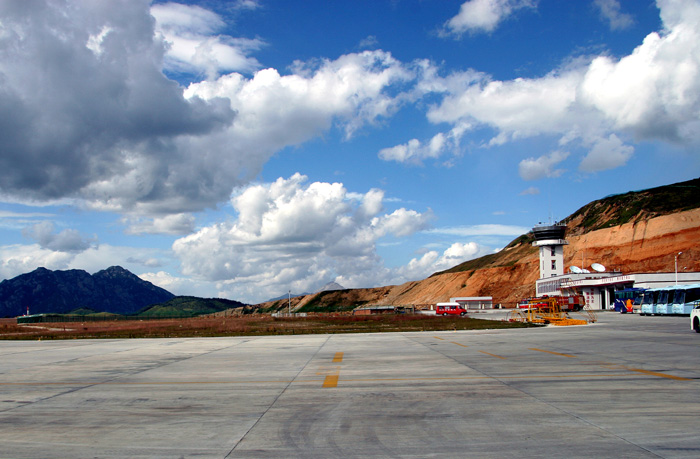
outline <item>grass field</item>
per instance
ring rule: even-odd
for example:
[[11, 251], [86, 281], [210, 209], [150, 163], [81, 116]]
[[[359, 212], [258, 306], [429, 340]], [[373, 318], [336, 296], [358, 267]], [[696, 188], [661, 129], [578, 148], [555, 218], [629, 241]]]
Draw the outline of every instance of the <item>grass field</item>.
[[160, 338], [183, 337], [207, 337], [261, 335], [394, 332], [518, 328], [532, 326], [527, 324], [460, 317], [441, 317], [417, 315], [354, 316], [346, 315], [321, 314], [308, 317], [300, 318], [274, 318], [267, 315], [251, 315], [236, 317], [203, 317], [183, 319], [83, 322], [17, 324], [15, 319], [0, 319], [0, 339], [24, 339], [37, 340], [60, 339], [113, 338]]

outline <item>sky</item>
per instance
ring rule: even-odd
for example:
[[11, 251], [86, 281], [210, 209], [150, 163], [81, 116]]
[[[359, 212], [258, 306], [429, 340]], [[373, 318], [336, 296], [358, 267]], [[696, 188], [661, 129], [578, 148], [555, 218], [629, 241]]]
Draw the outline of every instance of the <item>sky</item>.
[[140, 0], [5, 0], [0, 3], [0, 279], [9, 279], [37, 268], [100, 270], [117, 264], [177, 295], [228, 298], [253, 304], [291, 293], [313, 292], [332, 281], [348, 289], [402, 284], [499, 250], [538, 223], [561, 220], [596, 198], [700, 177], [700, 3], [696, 0], [354, 0], [350, 1], [214, 0], [171, 2]]

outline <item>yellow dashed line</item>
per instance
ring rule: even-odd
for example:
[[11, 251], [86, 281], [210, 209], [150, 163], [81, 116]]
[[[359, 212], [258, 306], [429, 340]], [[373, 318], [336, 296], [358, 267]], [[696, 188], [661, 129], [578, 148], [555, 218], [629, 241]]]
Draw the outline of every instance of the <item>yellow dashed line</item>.
[[443, 340], [445, 339], [437, 336], [434, 336], [435, 339]]
[[334, 363], [338, 363], [342, 362], [344, 353], [342, 352], [337, 352], [334, 357], [332, 361]]
[[499, 355], [493, 354], [485, 351], [481, 351], [480, 349], [479, 353], [480, 352], [487, 355], [498, 358], [502, 359], [506, 359], [507, 358]]
[[337, 387], [339, 375], [335, 374], [337, 375], [330, 375], [326, 376], [322, 386], [324, 388], [333, 388]]
[[449, 341], [453, 344], [464, 347], [468, 347], [468, 346], [457, 342], [451, 341]]
[[660, 377], [676, 380], [686, 381], [690, 381], [691, 379], [676, 376], [662, 373], [639, 369], [631, 368], [627, 368], [628, 370], [644, 374]]
[[569, 354], [561, 353], [550, 351], [540, 349], [536, 348], [528, 348], [531, 350], [552, 354], [571, 358], [577, 358], [574, 356]]

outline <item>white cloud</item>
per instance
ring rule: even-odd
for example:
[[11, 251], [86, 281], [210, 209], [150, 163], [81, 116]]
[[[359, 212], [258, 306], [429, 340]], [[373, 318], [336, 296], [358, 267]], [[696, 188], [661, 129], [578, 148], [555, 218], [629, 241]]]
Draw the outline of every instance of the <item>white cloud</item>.
[[635, 22], [630, 14], [623, 13], [620, 4], [618, 0], [594, 0], [594, 5], [599, 9], [601, 16], [604, 20], [608, 21], [612, 30], [620, 30], [628, 28]]
[[446, 31], [459, 36], [465, 32], [491, 32], [504, 20], [516, 11], [523, 8], [535, 8], [537, 3], [536, 0], [470, 0], [463, 3], [460, 8], [459, 14], [446, 22], [445, 27]]
[[225, 27], [225, 23], [220, 16], [213, 12], [198, 6], [174, 3], [152, 5], [150, 12], [156, 18], [156, 31], [162, 35], [168, 44], [165, 63], [168, 70], [199, 74], [204, 73], [210, 78], [216, 78], [220, 72], [236, 71], [250, 73], [260, 68], [259, 62], [247, 54], [261, 48], [264, 44], [260, 39], [234, 38], [216, 33]]
[[22, 232], [25, 237], [35, 240], [41, 248], [57, 252], [79, 253], [84, 251], [91, 247], [96, 241], [96, 237], [87, 237], [83, 235], [78, 231], [73, 229], [64, 229], [62, 232], [54, 233], [55, 227], [53, 223], [48, 221], [42, 221], [24, 229]]
[[405, 144], [379, 150], [378, 157], [385, 161], [394, 161], [407, 164], [422, 165], [424, 160], [433, 159], [437, 159], [446, 154], [458, 155], [460, 152], [460, 140], [463, 134], [469, 127], [460, 125], [452, 129], [447, 133], [439, 133], [433, 136], [428, 142], [424, 144], [418, 139], [413, 139]]
[[[404, 83], [414, 78], [412, 71], [385, 52], [371, 51], [307, 63], [296, 63], [287, 76], [272, 68], [258, 71], [250, 78], [235, 72], [183, 89], [161, 72], [179, 47], [168, 48], [155, 32], [152, 10], [172, 35], [206, 37], [200, 50], [209, 57], [203, 61], [217, 71], [234, 68], [235, 50], [245, 49], [246, 44], [220, 34], [222, 18], [201, 7], [171, 4], [151, 5], [148, 0], [97, 2], [78, 0], [39, 0], [28, 7], [0, 1], [3, 35], [0, 45], [0, 124], [3, 154], [0, 158], [0, 182], [4, 196], [42, 202], [70, 198], [94, 210], [118, 212], [136, 221], [156, 215], [181, 214], [208, 209], [229, 198], [231, 190], [255, 178], [272, 155], [288, 146], [302, 143], [337, 127], [349, 137], [364, 126], [392, 115], [403, 99], [399, 95]], [[134, 231], [152, 231], [160, 227], [155, 223], [150, 230], [135, 224]], [[244, 60], [241, 68], [256, 69], [255, 62]], [[257, 2], [238, 3], [252, 8]], [[212, 42], [211, 54], [203, 52]], [[195, 62], [185, 55], [181, 62]], [[31, 9], [32, 22], [25, 21]]]
[[0, 246], [0, 278], [7, 279], [32, 271], [39, 267], [45, 267], [48, 269], [64, 269], [68, 268], [70, 262], [76, 255], [70, 252], [54, 251], [49, 249], [41, 248], [38, 243], [31, 245], [10, 245]]
[[126, 232], [128, 234], [160, 234], [181, 235], [188, 234], [194, 231], [195, 225], [195, 219], [193, 215], [184, 213], [149, 218], [132, 216], [123, 218], [122, 222], [128, 225]]
[[522, 160], [519, 164], [519, 174], [522, 179], [527, 181], [536, 180], [546, 177], [558, 177], [565, 171], [562, 169], [555, 169], [555, 166], [562, 162], [569, 156], [569, 152], [555, 151], [547, 155], [540, 156], [539, 158], [529, 158]]
[[157, 272], [147, 272], [139, 275], [140, 278], [166, 290], [176, 295], [187, 296], [197, 296], [207, 298], [216, 296], [221, 297], [227, 296], [222, 291], [220, 295], [213, 294], [217, 291], [216, 284], [204, 281], [198, 281], [188, 278], [174, 276], [164, 271]]
[[345, 280], [341, 284], [347, 287], [368, 286], [353, 284], [365, 280], [375, 286], [388, 279], [396, 279], [396, 273], [383, 267], [376, 253], [377, 240], [387, 236], [402, 238], [425, 229], [433, 215], [403, 208], [390, 213], [382, 213], [383, 191], [371, 190], [358, 200], [355, 193], [351, 197], [341, 183], [308, 183], [305, 176], [296, 174], [288, 179], [279, 179], [273, 183], [250, 185], [234, 195], [232, 205], [237, 214], [237, 219], [206, 227], [189, 236], [176, 240], [172, 250], [180, 258], [183, 274], [204, 281], [219, 282], [219, 288], [236, 298], [242, 298], [249, 301], [259, 301], [275, 296], [289, 288], [295, 291], [310, 291], [336, 278]]
[[680, 0], [672, 1], [659, 1], [664, 28], [660, 34], [650, 33], [633, 53], [618, 60], [605, 56], [594, 58], [587, 70], [579, 91], [582, 101], [598, 109], [614, 129], [628, 130], [642, 139], [659, 139], [680, 143], [697, 143], [700, 139], [700, 122], [697, 115], [700, 111], [700, 26], [700, 6], [697, 2]]
[[463, 237], [480, 236], [519, 236], [529, 231], [531, 229], [518, 226], [495, 224], [481, 224], [479, 225], [435, 228], [428, 231], [431, 233], [440, 234], [445, 234]]
[[586, 156], [581, 162], [578, 169], [584, 172], [596, 172], [616, 168], [625, 164], [632, 156], [634, 152], [634, 148], [623, 144], [621, 140], [612, 133], [607, 139], [599, 139], [595, 143]]
[[[561, 144], [571, 151], [577, 148], [590, 150], [578, 167], [585, 172], [617, 167], [627, 162], [633, 154], [632, 147], [624, 145], [625, 138], [658, 139], [688, 146], [700, 144], [700, 3], [690, 0], [658, 0], [664, 28], [658, 33], [650, 33], [630, 55], [618, 59], [602, 55], [591, 59], [576, 59], [540, 78], [497, 81], [471, 71], [441, 79], [428, 68], [423, 73], [430, 83], [424, 84], [425, 89], [445, 94], [444, 98], [428, 110], [428, 119], [434, 123], [470, 124], [474, 126], [491, 126], [496, 132], [488, 144], [500, 145], [524, 138], [539, 136], [559, 136]], [[521, 171], [527, 178], [555, 172], [546, 164], [558, 158], [548, 157], [525, 160], [521, 165]], [[612, 155], [603, 159], [603, 150]]]

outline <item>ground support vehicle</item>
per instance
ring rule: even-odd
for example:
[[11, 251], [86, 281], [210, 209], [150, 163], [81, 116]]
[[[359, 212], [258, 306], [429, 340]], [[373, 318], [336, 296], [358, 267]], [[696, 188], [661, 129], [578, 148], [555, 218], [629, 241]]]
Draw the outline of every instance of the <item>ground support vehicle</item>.
[[[508, 321], [514, 321], [547, 324], [562, 325], [583, 325], [594, 322], [597, 320], [592, 311], [585, 307], [585, 300], [582, 295], [572, 295], [570, 296], [549, 296], [534, 298], [529, 298], [520, 302], [517, 309], [511, 311], [508, 317]], [[572, 318], [570, 313], [580, 313], [581, 318]]]
[[690, 314], [690, 319], [691, 323], [690, 325], [692, 330], [696, 331], [696, 332], [700, 333], [700, 305], [696, 305]]

